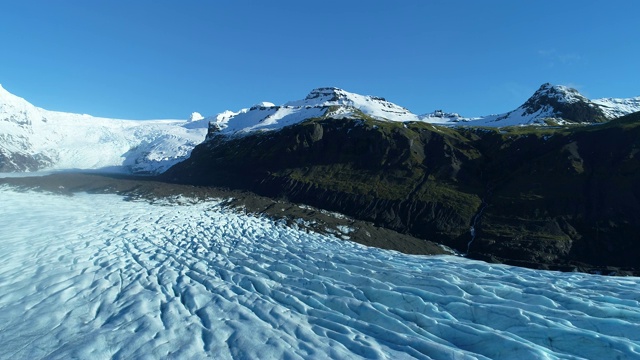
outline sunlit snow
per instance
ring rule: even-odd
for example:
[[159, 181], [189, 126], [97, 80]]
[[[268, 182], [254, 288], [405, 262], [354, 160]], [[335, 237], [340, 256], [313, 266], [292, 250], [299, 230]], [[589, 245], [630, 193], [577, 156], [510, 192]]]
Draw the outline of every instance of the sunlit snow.
[[371, 248], [317, 234], [301, 232], [277, 222], [224, 209], [217, 200], [195, 203], [183, 198], [160, 202], [126, 201], [115, 195], [78, 194], [72, 197], [32, 192], [22, 193], [5, 187], [0, 190], [0, 359], [136, 358], [223, 359], [329, 358], [508, 359], [570, 358], [605, 359], [640, 357], [640, 279], [538, 271], [483, 263], [456, 257], [412, 256]]
[[640, 96], [636, 97], [623, 99], [617, 98], [607, 98], [592, 100], [595, 104], [599, 105], [607, 117], [612, 118], [620, 117], [629, 114], [640, 111]]
[[[111, 171], [143, 173], [159, 173], [165, 171], [174, 164], [187, 158], [194, 147], [203, 141], [207, 132], [208, 122], [202, 120], [202, 116], [196, 112], [192, 114], [190, 120], [125, 120], [95, 117], [84, 115], [46, 110], [35, 106], [23, 99], [10, 93], [0, 86], [0, 155], [16, 154], [28, 157], [51, 159], [44, 162], [39, 169], [105, 169]], [[9, 162], [13, 156], [6, 156]]]
[[[545, 119], [553, 119], [556, 124], [566, 123], [552, 106], [543, 106], [532, 113], [526, 104], [508, 113], [475, 117], [464, 117], [457, 113], [446, 112], [439, 110], [427, 114], [417, 115], [402, 107], [379, 97], [361, 95], [336, 88], [314, 88], [305, 99], [287, 102], [280, 107], [268, 102], [263, 102], [237, 112], [228, 111], [207, 119], [218, 126], [219, 134], [236, 136], [248, 134], [257, 131], [272, 131], [313, 118], [325, 117], [335, 119], [360, 119], [366, 116], [380, 121], [403, 122], [421, 122], [451, 126], [468, 126], [499, 127], [529, 125], [545, 125]], [[600, 106], [607, 117], [611, 119], [640, 110], [640, 103], [636, 97], [631, 99], [604, 99], [593, 101], [593, 106]], [[546, 84], [535, 93], [539, 96], [552, 98], [561, 103], [591, 102], [576, 90], [565, 86]]]

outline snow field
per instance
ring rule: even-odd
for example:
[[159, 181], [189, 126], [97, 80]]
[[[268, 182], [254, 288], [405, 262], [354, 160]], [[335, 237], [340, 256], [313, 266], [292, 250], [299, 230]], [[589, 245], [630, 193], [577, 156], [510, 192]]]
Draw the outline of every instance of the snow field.
[[94, 117], [87, 115], [50, 111], [36, 107], [25, 100], [8, 92], [0, 86], [0, 153], [8, 154], [15, 153], [28, 157], [45, 157], [51, 161], [40, 165], [48, 170], [73, 169], [106, 169], [110, 171], [141, 173], [160, 173], [188, 157], [194, 147], [203, 141], [207, 132], [208, 122], [198, 118], [197, 113], [192, 114], [192, 121], [182, 120], [124, 120]]
[[232, 359], [247, 358], [490, 359], [593, 359], [640, 358], [640, 279], [538, 271], [487, 264], [449, 256], [436, 257], [412, 256], [366, 247], [322, 235], [302, 232], [271, 220], [224, 210], [216, 201], [187, 204], [154, 204], [124, 201], [119, 196], [79, 194], [69, 197], [33, 192], [23, 193], [0, 187], [0, 352], [0, 358], [58, 359], [77, 358], [201, 358]]

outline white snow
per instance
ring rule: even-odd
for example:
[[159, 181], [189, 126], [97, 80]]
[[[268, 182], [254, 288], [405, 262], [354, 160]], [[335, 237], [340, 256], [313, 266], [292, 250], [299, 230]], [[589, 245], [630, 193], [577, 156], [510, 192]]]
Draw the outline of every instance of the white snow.
[[[606, 99], [590, 100], [582, 95], [575, 89], [565, 86], [560, 85], [544, 84], [534, 95], [534, 97], [544, 97], [554, 99], [561, 103], [571, 103], [582, 102], [594, 107], [600, 107], [604, 114], [609, 120], [632, 113], [640, 110], [640, 97], [625, 99], [618, 99], [610, 98]], [[548, 105], [541, 106], [537, 111], [531, 113], [524, 104], [516, 109], [507, 113], [496, 115], [491, 115], [474, 118], [460, 119], [465, 126], [479, 126], [498, 127], [532, 125], [546, 125], [545, 120], [550, 119], [557, 125], [562, 125], [567, 123], [554, 108]]]
[[589, 100], [573, 88], [561, 85], [554, 85], [547, 83], [542, 85], [540, 89], [536, 93], [542, 96], [553, 98], [560, 102], [570, 103], [583, 102], [589, 102]]
[[220, 133], [232, 135], [241, 135], [257, 131], [264, 131], [277, 130], [289, 125], [298, 123], [310, 118], [323, 116], [327, 109], [317, 108], [308, 109], [304, 108], [282, 107], [254, 107], [249, 110], [244, 109], [232, 117], [224, 118], [220, 121], [215, 122], [224, 129]]
[[264, 101], [252, 106], [252, 108], [261, 108], [269, 107], [273, 107], [277, 106], [273, 103]]
[[301, 107], [321, 107], [326, 108], [334, 106], [339, 106], [348, 111], [339, 114], [345, 117], [358, 116], [353, 110], [358, 110], [366, 115], [380, 120], [395, 121], [417, 121], [418, 117], [406, 109], [379, 97], [360, 95], [336, 88], [318, 88], [311, 91], [311, 93], [303, 100], [289, 102], [284, 106]]
[[219, 134], [237, 136], [245, 135], [255, 131], [272, 131], [313, 118], [328, 117], [336, 119], [345, 119], [360, 118], [364, 115], [381, 121], [420, 121], [420, 117], [404, 108], [378, 97], [360, 95], [336, 88], [319, 88], [311, 91], [304, 100], [292, 101], [278, 107], [272, 103], [264, 102], [255, 105], [248, 109], [243, 109], [236, 113], [226, 112], [211, 121], [221, 128]]
[[0, 154], [18, 153], [28, 157], [44, 157], [50, 160], [42, 170], [69, 169], [107, 169], [111, 171], [120, 171], [146, 173], [159, 173], [188, 156], [193, 148], [204, 140], [208, 123], [195, 120], [198, 116], [191, 115], [194, 121], [180, 120], [124, 120], [94, 117], [87, 115], [50, 111], [36, 107], [21, 98], [11, 94], [0, 86]]
[[197, 112], [193, 112], [190, 117], [189, 120], [190, 121], [194, 121], [203, 120], [204, 118], [201, 114]]
[[469, 119], [459, 125], [470, 126], [495, 127], [522, 126], [525, 125], [545, 125], [544, 119], [553, 119], [558, 124], [566, 123], [566, 121], [556, 118], [557, 115], [553, 109], [549, 107], [544, 107], [533, 113], [527, 113], [523, 107], [521, 107], [511, 112], [502, 114], [486, 116], [474, 119]]
[[412, 256], [371, 248], [317, 234], [297, 231], [270, 220], [224, 210], [217, 201], [193, 203], [184, 200], [174, 204], [124, 201], [119, 196], [78, 194], [74, 197], [0, 189], [0, 359], [132, 358], [229, 359], [321, 358], [348, 359], [591, 359], [640, 358], [640, 279], [539, 271], [488, 264], [450, 256]]
[[636, 112], [640, 111], [640, 96], [636, 97], [623, 99], [621, 98], [608, 98], [596, 99], [592, 101], [600, 106], [603, 111], [604, 111], [608, 118], [615, 118], [619, 117]]
[[[591, 101], [582, 95], [575, 89], [566, 86], [558, 85], [553, 85], [548, 83], [542, 85], [527, 102], [532, 101], [541, 107], [535, 111], [526, 103], [514, 110], [506, 113], [459, 120], [464, 121], [460, 125], [468, 126], [499, 127], [531, 125], [543, 126], [547, 125], [546, 121], [551, 119], [554, 124], [560, 125], [567, 124], [566, 120], [562, 118], [557, 109], [545, 103], [550, 99], [554, 99], [559, 103], [572, 103], [583, 102], [592, 105]], [[537, 102], [542, 100], [542, 105]]]

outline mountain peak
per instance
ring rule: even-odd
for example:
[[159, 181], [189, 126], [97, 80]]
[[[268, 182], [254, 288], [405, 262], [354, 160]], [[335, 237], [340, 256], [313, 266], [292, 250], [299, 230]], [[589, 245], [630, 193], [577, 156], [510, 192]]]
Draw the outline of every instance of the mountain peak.
[[323, 87], [317, 88], [312, 90], [307, 96], [304, 100], [311, 100], [321, 98], [329, 98], [333, 101], [337, 101], [341, 97], [347, 97], [347, 92], [339, 88], [335, 87]]
[[386, 100], [380, 97], [366, 96], [353, 93], [344, 90], [336, 87], [321, 87], [312, 90], [303, 100], [289, 102], [284, 106], [314, 106], [312, 107], [321, 106], [333, 106], [338, 105], [359, 107], [360, 104], [376, 100], [386, 102]]
[[3, 87], [1, 83], [0, 84], [0, 94], [8, 94], [9, 92]]
[[274, 130], [309, 119], [321, 117], [330, 117], [336, 119], [350, 119], [367, 117], [385, 121], [420, 121], [419, 117], [402, 107], [387, 101], [381, 97], [361, 95], [353, 93], [334, 87], [321, 87], [312, 90], [304, 99], [288, 102], [281, 106], [276, 106], [271, 103], [263, 103], [254, 106], [249, 109], [244, 109], [232, 116], [216, 118], [215, 135], [237, 134], [241, 135], [256, 131], [263, 131]]
[[561, 85], [553, 85], [549, 83], [545, 83], [520, 107], [513, 112], [521, 113], [521, 117], [534, 117], [536, 122], [542, 121], [546, 118], [553, 118], [565, 120], [571, 122], [597, 122], [606, 121], [606, 116], [599, 107], [590, 100], [579, 93], [577, 89]]
[[561, 85], [553, 85], [550, 83], [545, 83], [537, 90], [529, 100], [534, 99], [544, 99], [542, 98], [554, 99], [559, 102], [571, 103], [580, 102], [588, 102], [589, 100], [581, 94], [574, 88], [569, 87]]
[[22, 98], [18, 96], [13, 94], [7, 90], [0, 84], [0, 95], [1, 103], [6, 104], [19, 104], [23, 105], [27, 103], [27, 101]]
[[26, 124], [30, 124], [34, 121], [40, 121], [43, 117], [41, 109], [38, 108], [19, 96], [12, 94], [0, 85], [0, 121], [4, 120], [10, 123], [26, 125]]

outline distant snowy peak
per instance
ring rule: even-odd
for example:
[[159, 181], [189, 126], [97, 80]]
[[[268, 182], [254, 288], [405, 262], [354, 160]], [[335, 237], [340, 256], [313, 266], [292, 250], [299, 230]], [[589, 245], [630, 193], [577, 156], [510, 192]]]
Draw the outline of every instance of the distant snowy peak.
[[569, 120], [578, 122], [582, 121], [589, 122], [590, 117], [598, 119], [596, 122], [605, 120], [609, 120], [640, 111], [640, 97], [628, 98], [624, 99], [618, 98], [607, 98], [591, 100], [582, 95], [575, 89], [569, 87], [558, 85], [552, 85], [548, 83], [543, 85], [534, 94], [521, 108], [530, 114], [543, 111], [548, 110], [554, 115], [566, 118]]
[[356, 94], [334, 87], [315, 88], [303, 99], [279, 105], [264, 101], [236, 112], [228, 111], [206, 118], [196, 111], [186, 120], [160, 120], [138, 121], [101, 118], [85, 115], [50, 111], [34, 106], [24, 99], [9, 92], [0, 85], [0, 171], [30, 171], [42, 169], [65, 169], [70, 168], [93, 169], [114, 167], [134, 172], [159, 173], [190, 155], [191, 149], [204, 139], [219, 135], [240, 136], [258, 131], [271, 131], [313, 119], [373, 119], [381, 121], [404, 122], [413, 121], [452, 126], [487, 126], [491, 127], [602, 122], [640, 110], [640, 97], [625, 99], [608, 98], [591, 101], [571, 87], [547, 84], [542, 85], [522, 106], [508, 113], [471, 118], [465, 118], [456, 113], [437, 110], [428, 114], [418, 115], [381, 97]]
[[388, 101], [382, 97], [361, 95], [333, 87], [326, 87], [312, 90], [304, 100], [289, 102], [284, 106], [305, 107], [321, 107], [330, 108], [328, 116], [344, 118], [363, 114], [370, 117], [380, 120], [399, 121], [417, 121], [418, 117], [405, 108]]
[[390, 102], [381, 97], [361, 95], [333, 87], [315, 88], [307, 95], [305, 99], [296, 101], [289, 102], [284, 106], [310, 106], [314, 107], [331, 106], [349, 106], [359, 108], [363, 108], [380, 107], [392, 109], [397, 109], [408, 113], [406, 109]]
[[291, 101], [285, 104], [285, 106], [291, 106], [298, 107], [307, 106], [316, 107], [340, 105], [349, 106], [356, 106], [365, 103], [372, 99], [386, 101], [382, 98], [377, 98], [351, 93], [341, 89], [333, 87], [314, 88], [303, 100]]
[[449, 124], [470, 121], [471, 119], [464, 117], [457, 113], [446, 112], [442, 110], [435, 110], [434, 112], [425, 114], [419, 116], [420, 120], [426, 122], [436, 124]]
[[561, 85], [553, 85], [549, 83], [545, 83], [535, 92], [526, 103], [544, 101], [544, 99], [553, 99], [558, 102], [563, 103], [590, 102], [589, 100], [581, 94], [576, 89]]
[[428, 114], [418, 115], [381, 97], [356, 94], [334, 87], [325, 87], [313, 89], [303, 100], [291, 101], [279, 106], [269, 102], [262, 102], [237, 112], [228, 111], [206, 119], [211, 123], [209, 137], [221, 135], [232, 136], [241, 136], [257, 131], [270, 131], [311, 119], [318, 118], [349, 119], [371, 118], [375, 120], [401, 122], [414, 121], [453, 126], [483, 126], [494, 127], [580, 123], [599, 123], [640, 110], [640, 97], [628, 99], [604, 99], [592, 101], [581, 94], [575, 89], [566, 86], [544, 83], [523, 105], [508, 113], [470, 118], [464, 117], [457, 113], [438, 110]]
[[617, 99], [609, 98], [605, 99], [591, 100], [580, 94], [578, 90], [570, 87], [545, 83], [522, 105], [514, 110], [503, 114], [483, 116], [474, 118], [466, 118], [454, 113], [446, 113], [439, 111], [421, 116], [422, 120], [427, 122], [458, 126], [484, 126], [495, 127], [533, 125], [546, 125], [576, 123], [597, 123], [606, 121], [635, 112], [640, 111], [640, 97], [625, 99]]
[[257, 131], [267, 131], [274, 130], [310, 119], [319, 117], [339, 119], [356, 119], [367, 117], [383, 121], [420, 121], [420, 117], [403, 108], [380, 97], [360, 95], [333, 87], [313, 89], [303, 100], [291, 101], [279, 106], [269, 102], [261, 102], [249, 108], [234, 112], [227, 111], [208, 119], [212, 124], [211, 128], [216, 135], [242, 135]]
[[610, 119], [598, 105], [582, 95], [575, 89], [560, 85], [545, 83], [522, 105], [514, 110], [505, 114], [485, 116], [480, 118], [471, 124], [481, 124], [485, 126], [503, 126], [559, 124], [576, 123], [597, 123], [606, 121]]
[[587, 104], [587, 106], [594, 107], [590, 100], [585, 97], [575, 89], [560, 85], [553, 85], [545, 82], [520, 108], [528, 115], [538, 113], [549, 113], [549, 115], [553, 115], [557, 113], [561, 113], [561, 108], [577, 104]]
[[273, 103], [265, 101], [262, 102], [260, 102], [252, 106], [249, 110], [254, 110], [264, 108], [272, 108], [277, 106]]
[[610, 119], [616, 118], [640, 111], [640, 96], [636, 97], [623, 99], [617, 98], [607, 98], [597, 99], [593, 100], [593, 103], [597, 104], [605, 114]]

